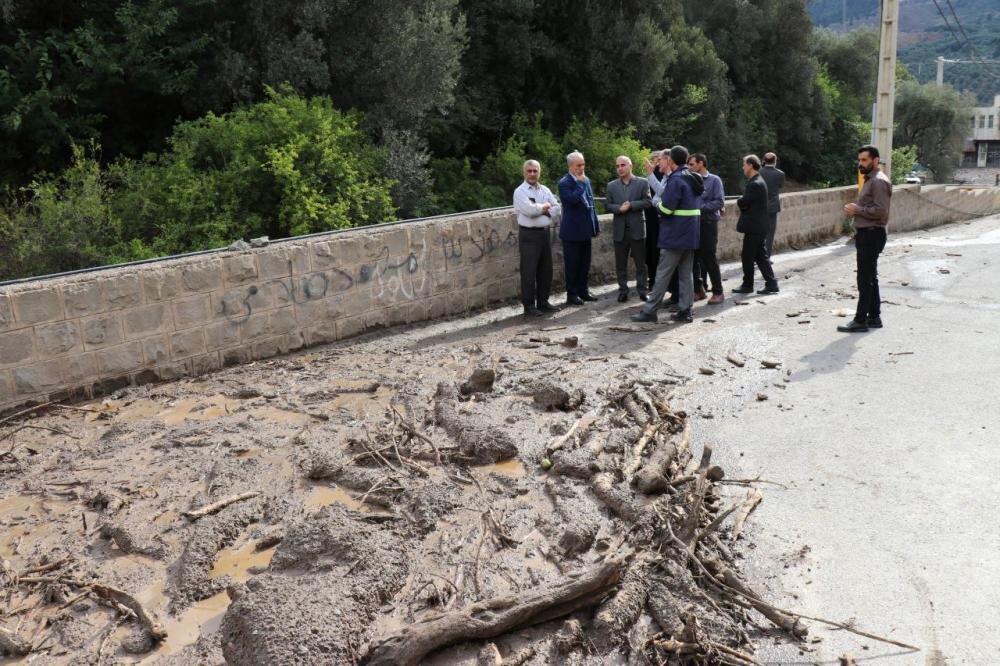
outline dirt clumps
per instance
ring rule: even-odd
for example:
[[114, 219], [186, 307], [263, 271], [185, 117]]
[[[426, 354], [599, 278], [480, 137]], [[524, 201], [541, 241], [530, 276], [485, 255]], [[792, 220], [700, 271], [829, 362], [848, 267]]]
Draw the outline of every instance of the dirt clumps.
[[[288, 533], [276, 551], [268, 573], [255, 577], [229, 607], [222, 624], [223, 652], [229, 664], [297, 664], [350, 662], [357, 654], [361, 640], [367, 633], [378, 608], [402, 586], [408, 570], [405, 546], [401, 537], [352, 518], [344, 507], [330, 506], [303, 517], [289, 527]], [[307, 571], [309, 576], [287, 576], [284, 572]]]
[[484, 393], [492, 391], [494, 383], [496, 379], [496, 374], [493, 369], [483, 368], [477, 368], [473, 372], [469, 379], [462, 383], [459, 389], [460, 395], [467, 396], [477, 393]]

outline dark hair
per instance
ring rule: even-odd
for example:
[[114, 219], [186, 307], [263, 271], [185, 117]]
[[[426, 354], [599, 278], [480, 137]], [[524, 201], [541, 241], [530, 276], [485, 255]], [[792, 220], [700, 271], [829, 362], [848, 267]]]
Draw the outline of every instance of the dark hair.
[[670, 149], [669, 154], [670, 158], [676, 165], [681, 166], [685, 165], [689, 156], [688, 150], [682, 146], [676, 145]]
[[873, 145], [868, 144], [861, 147], [858, 151], [859, 154], [865, 152], [867, 152], [870, 158], [879, 158], [880, 156], [878, 148]]
[[761, 163], [760, 158], [753, 154], [749, 154], [743, 158], [744, 163], [750, 165], [754, 170], [759, 171], [761, 167]]
[[767, 152], [764, 156], [764, 165], [775, 165], [777, 161], [777, 155], [772, 152]]
[[700, 153], [694, 153], [690, 156], [697, 162], [703, 165], [707, 168], [708, 167], [707, 158], [704, 154]]

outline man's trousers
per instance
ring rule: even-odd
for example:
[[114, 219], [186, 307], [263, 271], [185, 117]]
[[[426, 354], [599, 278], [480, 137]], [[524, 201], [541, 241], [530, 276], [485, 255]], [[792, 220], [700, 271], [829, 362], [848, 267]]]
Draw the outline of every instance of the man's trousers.
[[887, 237], [885, 228], [879, 227], [865, 227], [857, 230], [855, 241], [857, 266], [857, 284], [859, 292], [859, 297], [855, 320], [860, 323], [865, 323], [870, 319], [880, 317], [880, 295], [877, 272], [878, 257], [885, 247]]
[[752, 287], [754, 283], [754, 264], [759, 268], [767, 287], [777, 285], [766, 248], [766, 234], [760, 233], [748, 233], [744, 235], [741, 256], [743, 271], [743, 287]]
[[519, 228], [518, 242], [520, 259], [520, 268], [522, 303], [526, 307], [534, 307], [539, 304], [547, 303], [551, 292], [553, 269], [551, 238], [551, 227], [523, 227]]
[[617, 281], [620, 293], [628, 294], [628, 261], [630, 254], [635, 266], [636, 274], [636, 290], [640, 295], [648, 293], [648, 284], [646, 262], [646, 241], [642, 239], [632, 239], [627, 237], [621, 242], [614, 242], [615, 261]]
[[769, 221], [765, 244], [769, 260], [772, 256], [773, 244], [776, 232], [778, 212], [769, 212], [768, 215]]
[[652, 314], [659, 308], [666, 293], [671, 274], [676, 271], [678, 276], [679, 308], [682, 311], [690, 309], [693, 303], [693, 270], [694, 250], [671, 250], [661, 249], [654, 286], [642, 310], [648, 314]]
[[588, 282], [591, 262], [592, 240], [580, 241], [563, 241], [562, 243], [565, 268], [565, 275], [567, 298], [575, 296], [580, 297], [589, 293]]

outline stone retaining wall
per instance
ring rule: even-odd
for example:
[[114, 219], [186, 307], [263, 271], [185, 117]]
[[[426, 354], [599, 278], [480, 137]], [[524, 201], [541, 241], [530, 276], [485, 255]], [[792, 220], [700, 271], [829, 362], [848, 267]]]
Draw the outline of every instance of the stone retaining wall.
[[[94, 271], [0, 287], [0, 413], [32, 401], [83, 398], [107, 393], [124, 386], [199, 374], [349, 337], [367, 330], [461, 314], [515, 298], [519, 290], [516, 222], [510, 209], [357, 229], [277, 243], [245, 252], [229, 251]], [[894, 197], [890, 230], [906, 230], [977, 217], [1000, 210], [1000, 189], [899, 186]], [[840, 230], [846, 220], [840, 209], [856, 195], [854, 187], [784, 194], [776, 246], [829, 237]], [[592, 276], [597, 283], [614, 279], [609, 217], [604, 217], [605, 230], [595, 242]], [[739, 255], [740, 235], [735, 233], [735, 204], [729, 206], [720, 231], [720, 255], [728, 259]], [[563, 273], [560, 249], [556, 242], [557, 283]]]

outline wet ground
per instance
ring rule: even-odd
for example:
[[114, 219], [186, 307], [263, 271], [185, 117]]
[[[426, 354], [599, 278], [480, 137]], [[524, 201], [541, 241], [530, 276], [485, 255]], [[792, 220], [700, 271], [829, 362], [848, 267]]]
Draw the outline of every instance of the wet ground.
[[[776, 256], [782, 294], [697, 307], [694, 325], [632, 325], [610, 289], [597, 304], [529, 322], [507, 307], [470, 318], [378, 333], [345, 343], [185, 381], [124, 391], [109, 399], [49, 412], [28, 422], [33, 428], [0, 430], [5, 455], [0, 460], [0, 554], [19, 572], [71, 557], [74, 572], [127, 591], [161, 618], [168, 638], [151, 653], [132, 623], [118, 624], [114, 612], [55, 584], [8, 590], [4, 626], [50, 649], [21, 661], [35, 663], [249, 663], [275, 646], [254, 641], [270, 632], [285, 633], [273, 662], [335, 662], [363, 648], [358, 637], [385, 635], [432, 607], [452, 608], [554, 579], [576, 561], [552, 556], [561, 532], [539, 463], [547, 443], [601, 403], [601, 395], [626, 377], [673, 391], [673, 402], [691, 415], [693, 450], [710, 441], [729, 477], [761, 480], [765, 500], [750, 519], [742, 545], [755, 581], [780, 604], [923, 647], [917, 654], [838, 631], [812, 630], [821, 642], [792, 645], [758, 634], [764, 663], [835, 663], [841, 653], [892, 664], [996, 664], [1000, 618], [1000, 530], [991, 513], [1000, 500], [993, 478], [1000, 469], [996, 432], [1000, 426], [996, 249], [1000, 242], [1000, 217], [892, 238], [881, 263], [885, 329], [848, 337], [833, 330], [854, 307], [853, 249], [841, 242]], [[434, 450], [405, 435], [404, 422], [442, 445], [451, 436], [433, 423], [439, 381], [456, 387], [477, 367], [496, 370], [495, 391], [456, 402], [456, 413], [513, 442], [518, 453], [502, 462], [472, 461], [473, 484], [434, 464]], [[583, 392], [585, 402], [573, 411], [539, 409], [531, 394], [540, 381]], [[384, 454], [387, 467], [376, 476], [338, 475], [343, 459], [327, 459], [331, 441], [344, 456]], [[485, 548], [484, 494], [520, 544], [515, 548]], [[568, 499], [571, 513], [594, 511], [591, 548], [612, 532], [611, 523], [586, 502]], [[181, 514], [244, 493], [260, 493], [195, 521]], [[438, 655], [433, 663], [475, 663], [475, 650], [456, 648]], [[406, 545], [385, 534], [402, 511], [411, 530]], [[406, 460], [391, 455], [386, 437], [408, 444]], [[726, 267], [727, 288], [739, 284], [732, 265]], [[41, 598], [65, 598], [56, 611]], [[559, 344], [574, 335], [578, 347]]]

